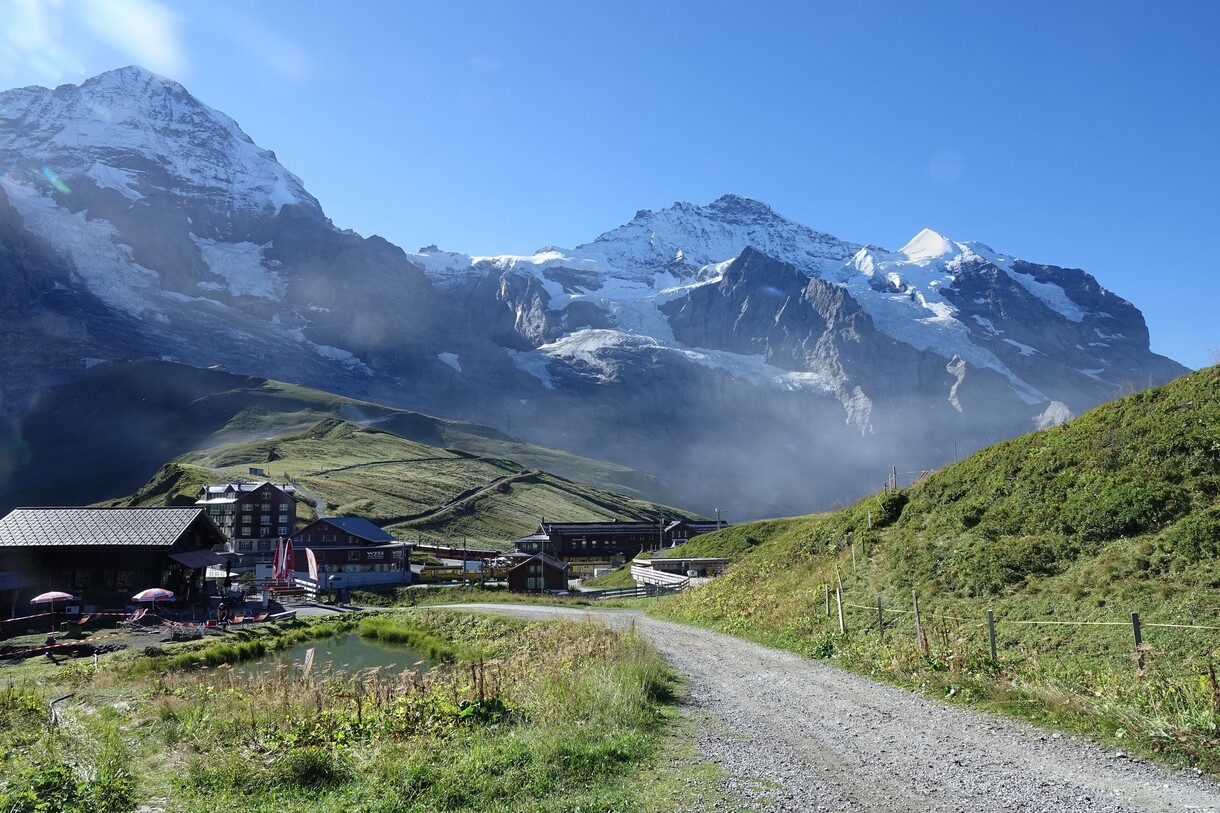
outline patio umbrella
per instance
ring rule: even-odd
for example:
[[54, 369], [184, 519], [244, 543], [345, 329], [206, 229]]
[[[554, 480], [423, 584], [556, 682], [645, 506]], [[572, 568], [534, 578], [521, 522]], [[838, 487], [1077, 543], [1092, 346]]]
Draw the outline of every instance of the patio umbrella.
[[74, 600], [74, 596], [68, 593], [60, 591], [51, 591], [38, 595], [31, 599], [31, 604], [44, 604], [49, 603], [51, 606], [51, 628], [54, 629], [54, 623], [55, 603], [58, 602]]
[[155, 610], [156, 601], [171, 601], [175, 598], [175, 594], [171, 591], [161, 588], [149, 588], [138, 593], [132, 597], [132, 600], [138, 602], [151, 602]]

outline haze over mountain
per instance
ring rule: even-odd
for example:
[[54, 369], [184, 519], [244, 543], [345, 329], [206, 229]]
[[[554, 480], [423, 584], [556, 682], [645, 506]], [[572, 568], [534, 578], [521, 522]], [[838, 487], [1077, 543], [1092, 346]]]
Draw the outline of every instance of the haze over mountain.
[[17, 424], [44, 387], [76, 377], [88, 364], [153, 356], [283, 380], [394, 406], [491, 425], [526, 440], [628, 465], [659, 477], [687, 507], [707, 515], [720, 506], [730, 519], [808, 512], [877, 488], [894, 466], [905, 474], [935, 467], [993, 441], [1065, 419], [1118, 394], [1175, 378], [1187, 369], [1151, 352], [1141, 312], [1083, 271], [1030, 263], [983, 245], [924, 231], [898, 250], [852, 244], [790, 221], [758, 201], [728, 194], [705, 206], [681, 202], [659, 212], [639, 211], [629, 222], [571, 250], [547, 246], [530, 256], [473, 257], [429, 246], [411, 255], [383, 240], [336, 228], [297, 178], [225, 116], [198, 101], [177, 83], [132, 66], [52, 90], [34, 87], [0, 93], [0, 347], [0, 410]]

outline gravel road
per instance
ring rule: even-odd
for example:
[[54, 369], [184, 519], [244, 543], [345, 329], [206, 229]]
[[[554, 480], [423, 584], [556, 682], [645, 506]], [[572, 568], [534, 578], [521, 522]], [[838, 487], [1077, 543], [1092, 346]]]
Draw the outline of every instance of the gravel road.
[[856, 810], [884, 812], [933, 811], [972, 813], [979, 811], [1124, 813], [1128, 811], [1194, 811], [1220, 813], [1220, 783], [1187, 772], [1173, 771], [1127, 757], [1122, 752], [1018, 722], [958, 708], [868, 680], [830, 665], [705, 630], [648, 618], [637, 612], [497, 605], [465, 605], [464, 609], [510, 614], [527, 618], [570, 617], [603, 623], [618, 630], [634, 625], [687, 680], [689, 712], [697, 722], [699, 757], [727, 773], [725, 788], [745, 800], [741, 809], [775, 811]]

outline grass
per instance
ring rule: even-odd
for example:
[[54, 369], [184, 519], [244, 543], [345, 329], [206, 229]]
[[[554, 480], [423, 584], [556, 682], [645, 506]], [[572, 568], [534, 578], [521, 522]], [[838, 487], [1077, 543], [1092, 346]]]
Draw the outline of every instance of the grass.
[[[503, 550], [535, 528], [539, 517], [645, 520], [674, 509], [586, 486], [545, 472], [525, 469], [516, 462], [421, 444], [377, 427], [361, 426], [334, 418], [320, 421], [305, 431], [256, 441], [221, 445], [185, 454], [160, 469], [153, 479], [128, 499], [110, 502], [115, 505], [192, 504], [201, 484], [246, 479], [251, 466], [261, 468], [278, 481], [291, 475], [309, 495], [322, 500], [330, 514], [361, 516], [403, 538], [449, 543], [461, 538], [476, 546]], [[302, 499], [297, 510], [302, 519], [312, 516], [312, 508]]]
[[[413, 610], [359, 618], [360, 633], [418, 644], [421, 633], [462, 655], [428, 672], [289, 675], [260, 672], [242, 676], [225, 667], [200, 669], [206, 648], [195, 648], [191, 669], [176, 661], [177, 652], [160, 658], [106, 657], [98, 670], [84, 664], [61, 670], [55, 679], [34, 684], [11, 676], [0, 690], [0, 810], [125, 813], [144, 803], [169, 811], [268, 811], [302, 807], [318, 811], [542, 811], [658, 809], [645, 798], [681, 798], [681, 789], [659, 775], [658, 767], [681, 743], [672, 735], [679, 689], [675, 674], [634, 633], [616, 634], [599, 625], [559, 622], [530, 624], [494, 617]], [[61, 705], [60, 725], [46, 728], [46, 700], [68, 690], [75, 695]], [[297, 630], [324, 631], [324, 622], [267, 633], [265, 645]]]
[[[440, 506], [445, 499], [520, 471], [553, 472], [555, 483], [591, 504], [620, 505], [630, 511], [651, 511], [650, 520], [663, 509], [640, 501], [645, 494], [663, 500], [667, 491], [653, 478], [622, 466], [523, 443], [493, 429], [466, 422], [440, 419], [270, 380], [157, 362], [132, 362], [100, 370], [82, 380], [48, 391], [23, 424], [23, 440], [29, 447], [13, 476], [14, 488], [7, 505], [61, 503], [65, 494], [77, 494], [71, 501], [126, 505], [190, 504], [200, 484], [217, 479], [249, 478], [249, 467], [263, 468], [272, 476], [314, 474], [321, 480], [318, 493], [336, 510], [343, 506], [355, 513], [365, 510], [384, 521], [401, 521]], [[539, 519], [534, 504], [562, 509], [568, 502], [561, 498], [531, 501], [507, 525], [496, 519], [486, 531], [467, 532], [471, 538], [512, 538], [533, 529]], [[443, 526], [422, 528], [422, 533], [445, 533]], [[582, 519], [583, 502], [569, 515]], [[404, 484], [393, 483], [397, 475], [411, 478]], [[420, 490], [433, 489], [420, 499], [414, 496]]]
[[[1060, 426], [990, 447], [906, 489], [877, 494], [839, 512], [738, 526], [697, 540], [709, 550], [733, 550], [754, 539], [729, 573], [706, 587], [660, 601], [654, 612], [835, 662], [860, 672], [932, 694], [1076, 731], [1127, 749], [1220, 775], [1220, 695], [1213, 649], [1220, 616], [1215, 592], [1220, 580], [1220, 370], [1214, 366], [1153, 390], [1134, 394]], [[1138, 669], [1130, 613], [1141, 613], [1144, 668]], [[843, 579], [846, 634], [840, 634], [833, 589]], [[987, 610], [996, 620], [997, 658], [990, 657]], [[912, 597], [919, 595], [922, 638], [916, 636]], [[884, 636], [878, 635], [877, 600], [883, 605]]]

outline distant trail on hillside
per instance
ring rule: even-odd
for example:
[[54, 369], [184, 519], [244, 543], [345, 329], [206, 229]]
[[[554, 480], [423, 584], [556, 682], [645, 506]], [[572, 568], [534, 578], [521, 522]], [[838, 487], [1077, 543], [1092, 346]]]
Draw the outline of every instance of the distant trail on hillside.
[[688, 681], [687, 713], [697, 721], [699, 758], [728, 774], [721, 790], [743, 797], [750, 810], [787, 811], [861, 809], [876, 813], [972, 813], [976, 811], [1114, 813], [1186, 811], [1220, 813], [1220, 785], [1211, 779], [1134, 760], [1114, 749], [1019, 722], [951, 706], [893, 687], [879, 684], [830, 665], [699, 628], [651, 619], [638, 612], [531, 606], [463, 605], [453, 608], [507, 614], [531, 619], [566, 618], [603, 623], [619, 631], [634, 626]]
[[466, 459], [448, 455], [441, 457], [398, 459], [371, 461], [311, 472], [306, 476], [321, 476], [346, 471], [388, 465], [408, 465], [420, 463], [451, 462], [470, 462]]
[[515, 474], [500, 477], [484, 485], [467, 490], [446, 504], [419, 514], [397, 519], [393, 522], [414, 522], [433, 519], [450, 511], [459, 505], [496, 488], [500, 486], [520, 480], [535, 477], [539, 474], [535, 471], [526, 471]]

